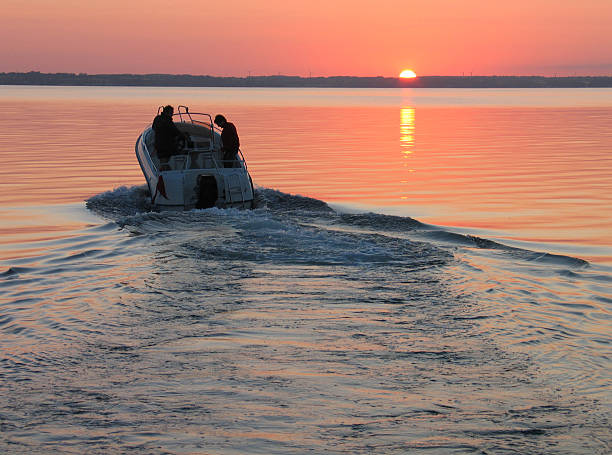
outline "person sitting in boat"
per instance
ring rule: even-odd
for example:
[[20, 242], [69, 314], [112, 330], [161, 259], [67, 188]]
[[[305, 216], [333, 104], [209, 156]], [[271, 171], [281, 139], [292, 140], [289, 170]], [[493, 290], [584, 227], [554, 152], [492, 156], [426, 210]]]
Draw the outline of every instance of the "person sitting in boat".
[[161, 164], [166, 164], [171, 156], [177, 153], [178, 149], [178, 140], [186, 136], [177, 128], [172, 119], [174, 110], [172, 106], [168, 105], [163, 108], [162, 113], [155, 117], [152, 127], [155, 133], [155, 147]]
[[235, 125], [232, 123], [227, 121], [223, 115], [219, 114], [215, 116], [214, 123], [222, 129], [221, 135], [223, 156], [224, 167], [229, 168], [233, 167], [236, 159], [240, 144], [239, 139]]

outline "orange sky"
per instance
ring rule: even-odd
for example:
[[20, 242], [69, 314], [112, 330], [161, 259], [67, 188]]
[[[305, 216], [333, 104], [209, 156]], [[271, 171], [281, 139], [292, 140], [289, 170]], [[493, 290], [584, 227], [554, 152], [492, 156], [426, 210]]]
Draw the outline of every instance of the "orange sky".
[[353, 0], [233, 0], [225, 1], [181, 0], [2, 0], [0, 19], [0, 72], [21, 71], [106, 73], [183, 73], [234, 76], [282, 74], [308, 76], [354, 75], [359, 76], [397, 76], [402, 69], [412, 68], [420, 75], [502, 74], [509, 75], [612, 75], [612, 0], [396, 0], [369, 1]]

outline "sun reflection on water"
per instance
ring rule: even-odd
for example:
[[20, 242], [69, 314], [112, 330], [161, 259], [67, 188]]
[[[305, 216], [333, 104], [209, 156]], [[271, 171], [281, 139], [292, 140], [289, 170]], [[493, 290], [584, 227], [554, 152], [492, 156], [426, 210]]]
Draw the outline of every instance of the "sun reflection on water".
[[414, 144], [415, 122], [415, 108], [400, 108], [400, 145], [402, 153], [406, 159], [413, 152]]
[[[415, 130], [415, 108], [400, 108], [400, 148], [403, 159], [408, 159], [413, 154], [415, 142], [414, 136]], [[414, 172], [414, 170], [410, 167], [408, 162], [404, 162], [403, 166], [409, 168], [407, 172]], [[409, 181], [404, 179], [401, 182], [402, 186], [408, 185]], [[408, 195], [403, 195], [399, 198], [403, 200], [408, 199]]]

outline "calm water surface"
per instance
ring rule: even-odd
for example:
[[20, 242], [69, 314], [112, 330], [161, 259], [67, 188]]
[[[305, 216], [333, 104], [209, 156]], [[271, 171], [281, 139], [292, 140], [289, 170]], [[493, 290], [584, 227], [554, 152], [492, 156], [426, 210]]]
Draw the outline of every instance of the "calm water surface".
[[[373, 90], [12, 87], [0, 87], [0, 152], [4, 165], [0, 169], [0, 448], [10, 453], [409, 453], [609, 453], [611, 448], [612, 170], [612, 89], [516, 90]], [[247, 161], [257, 188], [257, 209], [250, 211], [212, 209], [177, 213], [153, 213], [133, 149], [138, 134], [151, 120], [159, 104], [188, 104], [192, 110], [226, 114], [238, 127]]]

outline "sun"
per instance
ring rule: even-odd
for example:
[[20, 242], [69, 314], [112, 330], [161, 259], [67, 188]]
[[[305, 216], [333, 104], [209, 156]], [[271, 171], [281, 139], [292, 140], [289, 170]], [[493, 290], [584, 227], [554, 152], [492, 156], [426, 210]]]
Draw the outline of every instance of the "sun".
[[416, 78], [417, 76], [415, 72], [409, 69], [406, 69], [401, 72], [399, 76], [401, 78]]

